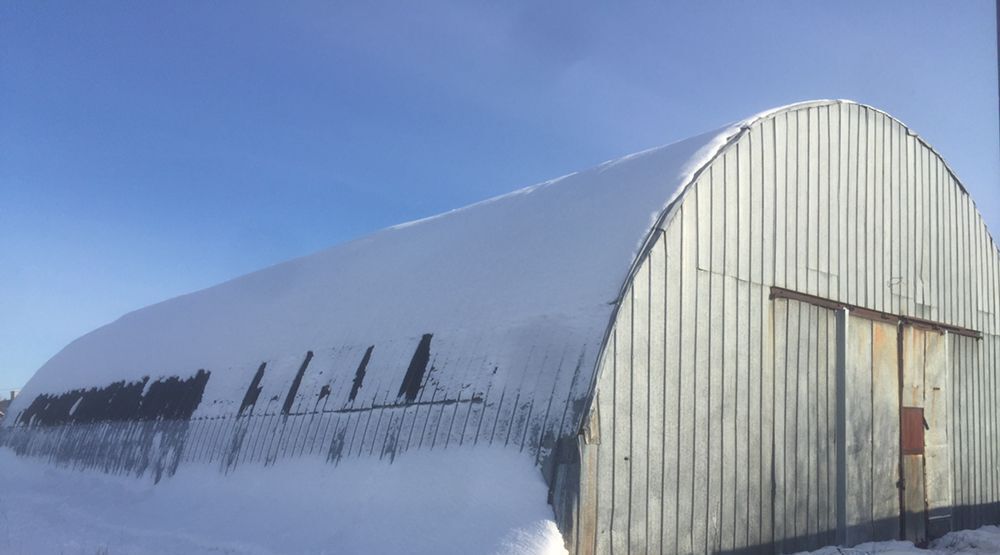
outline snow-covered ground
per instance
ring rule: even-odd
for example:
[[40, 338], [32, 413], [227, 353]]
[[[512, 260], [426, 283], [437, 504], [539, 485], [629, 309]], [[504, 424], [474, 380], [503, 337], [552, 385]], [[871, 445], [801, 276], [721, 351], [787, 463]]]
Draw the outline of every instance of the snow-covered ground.
[[546, 501], [547, 489], [532, 460], [513, 451], [498, 449], [457, 450], [408, 454], [391, 464], [370, 459], [345, 461], [335, 468], [321, 460], [291, 460], [269, 467], [247, 465], [222, 478], [216, 467], [183, 465], [176, 475], [154, 486], [150, 480], [57, 468], [33, 459], [16, 457], [0, 447], [0, 554], [60, 553], [65, 554], [335, 553], [515, 554], [553, 555], [566, 553]]
[[[216, 467], [185, 465], [174, 476], [154, 486], [150, 480], [54, 467], [34, 459], [16, 457], [0, 447], [0, 554], [202, 554], [343, 553], [372, 555], [393, 553], [434, 554], [562, 555], [566, 553], [546, 499], [546, 488], [532, 460], [508, 449], [484, 449], [410, 453], [391, 464], [374, 460], [349, 460], [335, 467], [315, 458], [284, 461], [270, 467], [245, 465], [223, 478]], [[980, 555], [1000, 553], [1000, 526], [986, 526], [977, 530], [953, 532], [922, 550], [907, 542], [877, 542], [849, 548], [826, 547], [810, 555], [880, 554], [885, 555]]]
[[909, 542], [893, 541], [865, 543], [852, 548], [834, 547], [827, 547], [810, 553], [807, 555], [865, 555], [869, 554], [892, 555], [977, 555], [996, 554], [1000, 553], [1000, 526], [985, 526], [976, 530], [967, 530], [952, 532], [943, 537], [931, 542], [927, 549], [919, 549]]

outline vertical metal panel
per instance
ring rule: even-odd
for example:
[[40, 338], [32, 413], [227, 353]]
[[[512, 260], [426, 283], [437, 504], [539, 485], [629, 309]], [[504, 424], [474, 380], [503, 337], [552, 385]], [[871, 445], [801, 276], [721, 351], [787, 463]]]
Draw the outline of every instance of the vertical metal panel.
[[736, 533], [736, 509], [745, 507], [737, 493], [736, 477], [738, 461], [737, 434], [741, 443], [745, 440], [745, 436], [737, 428], [737, 414], [741, 404], [745, 404], [745, 399], [741, 399], [738, 378], [738, 361], [737, 357], [738, 327], [737, 311], [739, 307], [737, 296], [736, 279], [726, 277], [722, 279], [723, 293], [721, 305], [722, 355], [720, 363], [721, 373], [721, 388], [718, 393], [718, 404], [720, 412], [719, 422], [721, 427], [719, 444], [721, 457], [719, 487], [719, 537], [717, 544], [720, 550], [733, 550]]
[[613, 415], [611, 437], [613, 447], [611, 545], [611, 553], [626, 553], [629, 547], [630, 521], [631, 467], [633, 463], [630, 440], [631, 396], [632, 389], [630, 364], [632, 352], [631, 337], [632, 313], [633, 305], [631, 291], [626, 291], [626, 301], [622, 303], [620, 310], [621, 321], [625, 324], [615, 329], [613, 375], [612, 389], [607, 391], [612, 398], [612, 406], [609, 415]]
[[836, 162], [830, 166], [836, 169], [836, 173], [831, 175], [831, 185], [836, 187], [838, 201], [837, 226], [837, 241], [838, 249], [836, 269], [838, 277], [838, 294], [836, 298], [846, 300], [850, 298], [848, 290], [849, 280], [849, 254], [851, 247], [848, 239], [850, 210], [848, 201], [849, 195], [849, 168], [850, 164], [849, 149], [849, 108], [845, 105], [838, 105], [834, 111], [837, 117], [831, 120], [831, 134], [833, 153]]
[[721, 202], [725, 208], [722, 224], [724, 241], [722, 245], [726, 265], [719, 280], [721, 292], [718, 311], [718, 328], [712, 326], [721, 334], [716, 343], [721, 347], [716, 365], [719, 369], [719, 388], [713, 391], [713, 404], [718, 407], [717, 419], [719, 432], [718, 449], [718, 474], [717, 483], [718, 495], [716, 537], [714, 543], [716, 550], [729, 550], [733, 548], [736, 500], [735, 496], [736, 430], [735, 409], [740, 402], [736, 382], [736, 311], [737, 307], [736, 290], [736, 278], [739, 274], [738, 213], [738, 173], [736, 149], [728, 149], [722, 160], [723, 175], [716, 187], [722, 194]]
[[707, 419], [707, 461], [706, 470], [707, 478], [705, 547], [711, 551], [720, 551], [723, 532], [723, 506], [725, 502], [724, 482], [725, 478], [724, 457], [724, 443], [726, 428], [724, 418], [725, 384], [725, 351], [727, 336], [724, 317], [726, 298], [725, 281], [721, 275], [712, 274], [709, 278], [711, 284], [710, 295], [709, 325], [706, 340], [708, 352]]
[[818, 192], [820, 199], [820, 208], [824, 222], [821, 226], [819, 236], [821, 264], [826, 265], [826, 286], [820, 290], [823, 297], [839, 296], [839, 282], [837, 266], [839, 262], [838, 238], [839, 228], [838, 152], [837, 148], [838, 114], [832, 106], [824, 106], [819, 109], [819, 117], [817, 134], [819, 162], [818, 173]]
[[774, 346], [776, 309], [777, 303], [770, 303], [766, 290], [762, 287], [758, 287], [754, 296], [761, 308], [760, 330], [761, 358], [760, 374], [761, 378], [761, 406], [760, 479], [761, 483], [760, 494], [760, 544], [766, 546], [775, 544], [777, 536], [775, 518], [775, 492], [777, 487], [775, 479], [775, 455], [777, 419], [776, 373], [777, 369]]
[[901, 164], [906, 146], [906, 136], [899, 125], [894, 124], [890, 136], [891, 146], [890, 151], [891, 181], [889, 189], [890, 217], [885, 223], [889, 226], [891, 257], [890, 272], [887, 283], [890, 299], [890, 311], [897, 313], [901, 312], [901, 295], [899, 279], [902, 275], [901, 268], [903, 245], [901, 234], [901, 214], [899, 209], [901, 194], [900, 184], [905, 175]]
[[767, 119], [757, 127], [751, 129], [751, 139], [757, 138], [751, 142], [752, 148], [751, 157], [755, 161], [759, 160], [760, 173], [752, 173], [753, 179], [758, 180], [754, 182], [754, 190], [759, 192], [761, 199], [761, 236], [760, 234], [762, 269], [760, 283], [779, 283], [777, 267], [779, 255], [776, 219], [777, 217], [778, 189], [775, 165], [775, 144], [776, 138], [775, 119]]
[[929, 219], [927, 213], [927, 191], [931, 184], [931, 169], [929, 152], [922, 149], [920, 164], [920, 177], [915, 184], [914, 219], [916, 244], [914, 245], [916, 258], [915, 263], [915, 273], [913, 277], [915, 289], [915, 314], [922, 317], [928, 317], [927, 307], [930, 303], [927, 297], [927, 285], [929, 264], [928, 255], [930, 241], [928, 236], [929, 226]]
[[941, 181], [943, 173], [943, 165], [935, 158], [931, 160], [933, 169], [928, 189], [927, 206], [928, 232], [929, 236], [927, 241], [928, 253], [927, 294], [930, 307], [926, 318], [941, 321], [940, 302], [941, 287], [940, 278], [941, 273], [940, 266], [940, 254], [941, 214], [940, 197]]
[[771, 447], [766, 435], [770, 428], [770, 419], [764, 407], [765, 393], [764, 383], [763, 328], [763, 296], [759, 287], [747, 283], [746, 292], [749, 302], [746, 338], [749, 350], [747, 363], [749, 399], [747, 425], [747, 437], [748, 459], [746, 480], [747, 492], [747, 526], [746, 545], [755, 546], [766, 541], [765, 518], [765, 488], [763, 459], [765, 448]]
[[817, 437], [819, 426], [819, 376], [820, 372], [818, 335], [819, 331], [819, 311], [827, 311], [812, 305], [807, 305], [807, 317], [802, 323], [806, 336], [807, 354], [803, 359], [807, 362], [804, 371], [804, 400], [803, 405], [805, 414], [804, 455], [801, 459], [806, 463], [805, 482], [806, 504], [805, 525], [799, 536], [806, 536], [803, 545], [807, 546], [818, 534], [819, 511], [818, 486], [821, 480], [820, 476], [819, 453]]
[[[896, 485], [899, 479], [899, 416], [900, 412], [897, 346], [897, 325], [881, 322], [871, 322], [872, 335], [871, 350], [872, 402], [871, 406], [872, 460], [872, 501], [873, 539], [880, 540], [894, 539], [898, 534], [899, 494]], [[912, 332], [912, 327], [906, 330]]]
[[807, 239], [805, 228], [805, 221], [802, 217], [805, 211], [800, 198], [800, 185], [803, 189], [806, 184], [798, 182], [800, 178], [799, 165], [799, 111], [788, 113], [785, 122], [786, 140], [783, 165], [785, 170], [785, 209], [787, 213], [787, 225], [784, 230], [786, 243], [786, 278], [790, 288], [797, 290], [805, 287], [804, 273], [800, 270], [804, 262], [802, 255], [804, 249], [799, 249]]
[[859, 185], [862, 189], [859, 193], [859, 197], [863, 199], [862, 204], [864, 222], [863, 227], [863, 239], [860, 243], [863, 255], [859, 262], [860, 279], [863, 283], [863, 306], [876, 306], [875, 289], [876, 272], [874, 235], [875, 221], [875, 207], [874, 203], [875, 193], [874, 181], [875, 139], [874, 135], [876, 115], [866, 107], [861, 107], [861, 115], [862, 131], [860, 135], [860, 144], [858, 153], [862, 160], [859, 170], [861, 174]]
[[815, 118], [810, 128], [810, 177], [816, 209], [818, 213], [816, 239], [816, 265], [819, 280], [817, 294], [829, 298], [831, 294], [831, 283], [833, 279], [831, 268], [831, 251], [833, 246], [831, 240], [831, 217], [833, 213], [833, 193], [829, 178], [831, 172], [829, 111], [828, 107], [815, 108]]
[[954, 513], [954, 525], [960, 528], [964, 526], [964, 512], [961, 508], [964, 504], [964, 479], [966, 474], [965, 467], [967, 459], [963, 456], [962, 447], [964, 440], [964, 429], [962, 415], [962, 410], [964, 406], [964, 391], [962, 387], [962, 378], [964, 374], [958, 354], [961, 344], [956, 337], [948, 336], [949, 348], [948, 353], [951, 382], [951, 401], [950, 405], [953, 409], [953, 413], [950, 419], [952, 443], [951, 448], [951, 460], [953, 472], [953, 500], [957, 509]]
[[674, 220], [672, 233], [664, 233], [666, 268], [665, 280], [664, 335], [664, 393], [663, 398], [665, 419], [663, 443], [665, 452], [662, 467], [663, 477], [663, 495], [664, 505], [662, 515], [661, 538], [662, 551], [666, 553], [680, 553], [679, 539], [683, 484], [681, 480], [682, 468], [687, 468], [689, 460], [689, 451], [683, 451], [685, 430], [682, 424], [685, 413], [682, 399], [686, 399], [683, 374], [684, 337], [682, 330], [692, 328], [681, 323], [684, 314], [684, 277], [682, 273], [683, 234], [684, 228], [681, 221]]
[[815, 224], [809, 217], [815, 214], [810, 211], [809, 188], [809, 176], [808, 172], [809, 160], [808, 152], [809, 148], [809, 110], [799, 110], [792, 113], [795, 115], [794, 139], [790, 136], [790, 145], [794, 148], [789, 151], [795, 154], [794, 159], [789, 160], [790, 167], [789, 171], [794, 179], [796, 195], [792, 198], [795, 209], [796, 225], [792, 232], [795, 241], [796, 279], [796, 290], [810, 291], [815, 290], [808, 275], [811, 234], [811, 230]]
[[884, 265], [887, 258], [885, 254], [888, 244], [883, 238], [884, 207], [885, 203], [883, 196], [886, 188], [883, 173], [884, 135], [884, 121], [875, 115], [871, 124], [871, 133], [872, 143], [869, 147], [871, 173], [867, 187], [871, 194], [871, 204], [869, 213], [871, 220], [868, 224], [871, 233], [869, 247], [871, 254], [871, 265], [869, 269], [873, 283], [872, 296], [870, 306], [878, 310], [886, 311]]
[[858, 152], [858, 110], [856, 106], [850, 105], [846, 107], [846, 125], [841, 132], [846, 135], [847, 147], [846, 151], [847, 171], [846, 178], [842, 178], [846, 185], [847, 190], [846, 217], [846, 253], [849, 253], [844, 261], [845, 268], [848, 279], [845, 302], [857, 305], [863, 304], [858, 294], [859, 286], [858, 276], [860, 269], [863, 250], [859, 246], [858, 239], [863, 222], [863, 218], [859, 217], [860, 212], [858, 174], [859, 157]]
[[696, 427], [698, 423], [696, 408], [698, 401], [698, 369], [705, 369], [703, 362], [698, 360], [697, 340], [699, 332], [705, 333], [697, 321], [704, 307], [699, 305], [697, 274], [694, 270], [698, 244], [710, 240], [707, 236], [699, 241], [697, 234], [696, 208], [686, 203], [682, 210], [680, 226], [681, 270], [678, 277], [680, 292], [679, 320], [678, 325], [680, 339], [679, 350], [679, 404], [678, 495], [676, 531], [677, 553], [687, 553], [695, 551], [694, 523], [704, 518], [696, 510], [695, 496], [703, 492], [695, 483], [695, 473], [697, 465], [703, 465], [703, 461], [698, 458], [696, 448]]
[[787, 247], [788, 223], [791, 213], [788, 209], [787, 194], [787, 114], [778, 114], [774, 119], [772, 126], [774, 133], [773, 145], [771, 145], [770, 156], [764, 155], [773, 162], [774, 172], [774, 181], [770, 184], [774, 191], [774, 204], [773, 208], [774, 222], [774, 251], [773, 258], [775, 265], [773, 280], [775, 285], [782, 287], [792, 288], [792, 283], [788, 278], [788, 263], [791, 258]]
[[867, 541], [873, 536], [872, 523], [872, 418], [871, 414], [872, 394], [872, 321], [851, 317], [848, 326], [846, 361], [846, 412], [849, 416], [846, 431], [846, 448], [847, 470], [846, 481], [848, 489], [847, 504], [847, 542], [851, 544]]
[[711, 171], [706, 171], [701, 174], [697, 181], [693, 192], [694, 216], [697, 227], [697, 237], [704, 239], [695, 243], [697, 250], [697, 268], [707, 270], [712, 269], [712, 239], [711, 216], [712, 204]]
[[789, 310], [789, 301], [777, 299], [771, 304], [774, 314], [770, 337], [773, 353], [773, 419], [772, 462], [773, 536], [776, 549], [781, 550], [783, 540], [789, 536], [788, 532], [790, 522], [787, 500], [787, 492], [791, 484], [785, 479], [788, 475], [787, 464], [787, 408], [786, 404], [788, 356], [787, 349]]
[[[992, 413], [990, 416], [994, 434], [991, 442], [995, 462], [992, 467], [995, 486], [991, 498], [994, 505], [993, 522], [1000, 521], [1000, 340], [993, 334], [987, 338], [987, 344], [991, 354], [989, 369], [991, 380], [992, 401], [990, 405]], [[995, 284], [997, 275], [995, 270], [994, 275]], [[995, 310], [994, 317], [998, 314]]]
[[750, 480], [753, 448], [756, 444], [753, 439], [760, 430], [756, 427], [752, 427], [753, 417], [759, 414], [758, 404], [759, 396], [751, 385], [751, 341], [752, 331], [750, 327], [750, 288], [748, 282], [734, 282], [737, 297], [734, 317], [736, 332], [736, 385], [734, 393], [736, 397], [736, 406], [734, 412], [732, 439], [735, 451], [733, 477], [733, 548], [745, 547], [748, 543], [751, 517], [757, 511], [751, 511]]
[[924, 455], [903, 455], [903, 480], [907, 486], [904, 491], [905, 518], [905, 538], [916, 543], [924, 541], [926, 537], [924, 506], [925, 502], [924, 493]]
[[[647, 377], [648, 382], [646, 404], [649, 416], [648, 420], [646, 458], [648, 480], [646, 490], [646, 512], [647, 518], [646, 549], [654, 553], [661, 551], [663, 532], [664, 510], [668, 503], [666, 499], [667, 490], [665, 486], [667, 459], [674, 454], [673, 447], [676, 443], [676, 427], [668, 428], [668, 412], [672, 412], [673, 404], [666, 401], [667, 384], [666, 327], [666, 301], [668, 286], [665, 282], [667, 274], [667, 263], [665, 255], [665, 241], [658, 240], [649, 254], [648, 324]], [[671, 382], [670, 391], [674, 391], [676, 386]], [[669, 504], [674, 504], [672, 495]]]
[[788, 458], [794, 487], [789, 489], [791, 502], [787, 508], [789, 518], [794, 524], [793, 549], [800, 550], [803, 545], [802, 540], [808, 537], [810, 470], [809, 429], [811, 424], [810, 419], [809, 393], [811, 369], [809, 365], [810, 349], [809, 339], [811, 328], [809, 320], [811, 306], [804, 303], [792, 302], [789, 308], [789, 365], [786, 380], [789, 390], [789, 401], [795, 409], [786, 411], [789, 433], [786, 444], [789, 448]]
[[747, 282], [751, 281], [753, 251], [757, 251], [758, 261], [760, 245], [758, 229], [756, 242], [751, 241], [752, 234], [751, 227], [759, 223], [760, 208], [755, 209], [751, 196], [751, 165], [750, 136], [746, 135], [733, 147], [732, 156], [735, 162], [727, 166], [727, 187], [731, 187], [730, 200], [733, 204], [732, 211], [728, 216], [734, 224], [734, 237], [733, 246], [736, 268], [729, 274], [741, 281]]
[[596, 505], [595, 509], [597, 525], [594, 530], [595, 553], [612, 553], [612, 532], [614, 516], [614, 496], [615, 442], [614, 431], [616, 414], [614, 404], [614, 378], [615, 344], [617, 333], [613, 331], [603, 357], [602, 370], [594, 403], [597, 407], [600, 427], [599, 444], [594, 448], [598, 451], [595, 477]]
[[648, 475], [649, 462], [650, 384], [649, 346], [650, 278], [651, 258], [647, 258], [633, 282], [632, 300], [631, 350], [628, 366], [631, 370], [629, 396], [631, 403], [628, 427], [630, 481], [628, 487], [629, 511], [629, 549], [636, 552], [642, 552], [648, 543], [648, 531], [647, 512], [649, 488]]
[[[598, 520], [598, 512], [602, 507], [598, 494], [600, 479], [598, 463], [600, 452], [599, 445], [585, 444], [581, 446], [580, 478], [579, 483], [579, 504], [576, 512], [577, 518], [573, 536], [572, 547], [576, 555], [595, 555], [599, 546], [597, 539], [599, 535], [604, 533], [602, 526]], [[594, 407], [600, 408], [600, 403], [595, 399]], [[567, 484], [567, 488], [572, 492], [573, 484]], [[600, 424], [596, 433], [600, 433]], [[593, 413], [588, 417], [594, 417]]]
[[694, 379], [693, 430], [694, 445], [693, 454], [694, 461], [692, 491], [692, 520], [691, 539], [693, 551], [703, 552], [707, 550], [707, 537], [710, 529], [708, 500], [711, 469], [709, 460], [710, 454], [710, 423], [709, 419], [711, 406], [710, 389], [712, 371], [711, 362], [711, 316], [712, 312], [711, 283], [711, 275], [705, 272], [697, 272], [693, 277], [695, 282], [698, 313], [696, 320], [695, 347], [693, 354], [695, 362], [693, 375]]
[[834, 543], [837, 538], [836, 532], [838, 527], [840, 512], [840, 506], [838, 502], [838, 494], [843, 476], [841, 472], [840, 444], [844, 443], [840, 434], [844, 431], [838, 427], [840, 420], [838, 416], [842, 408], [841, 398], [844, 393], [843, 383], [841, 379], [841, 360], [839, 356], [839, 350], [843, 335], [840, 328], [841, 321], [847, 317], [843, 311], [836, 311], [827, 315], [828, 325], [828, 373], [829, 377], [828, 388], [829, 403], [828, 410], [829, 420], [828, 424], [829, 438], [833, 438], [834, 443], [829, 445], [828, 457], [829, 463], [828, 475], [830, 480], [828, 501], [829, 507], [829, 543]]
[[[988, 367], [990, 382], [991, 401], [989, 405], [991, 412], [989, 419], [993, 433], [990, 445], [992, 446], [993, 462], [991, 466], [994, 483], [991, 499], [994, 506], [992, 521], [1000, 521], [1000, 381], [997, 380], [1000, 376], [1000, 353], [998, 347], [999, 342], [996, 336], [989, 336], [985, 345], [989, 350], [990, 355]], [[994, 271], [994, 281], [996, 281], [996, 271]]]
[[[975, 506], [982, 504], [982, 475], [980, 418], [978, 369], [974, 362], [975, 344], [964, 344], [960, 355], [963, 359], [963, 366], [967, 377], [966, 398], [968, 419], [966, 423], [969, 430], [968, 450], [967, 455], [970, 465], [968, 498], [971, 505]], [[976, 515], [971, 510], [971, 514]]]

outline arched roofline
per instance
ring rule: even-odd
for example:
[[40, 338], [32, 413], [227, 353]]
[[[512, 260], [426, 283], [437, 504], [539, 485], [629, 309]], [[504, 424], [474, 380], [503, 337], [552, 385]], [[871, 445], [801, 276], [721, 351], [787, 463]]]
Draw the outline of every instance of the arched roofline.
[[[663, 234], [689, 192], [704, 172], [757, 125], [780, 114], [785, 114], [816, 107], [847, 105], [854, 105], [881, 114], [904, 128], [907, 134], [932, 153], [942, 163], [961, 193], [970, 199], [974, 211], [980, 222], [985, 221], [975, 202], [955, 172], [940, 153], [908, 125], [885, 111], [863, 103], [845, 99], [821, 99], [800, 102], [782, 106], [764, 111], [732, 125], [728, 129], [734, 130], [696, 169], [692, 171], [656, 219], [654, 224], [647, 232], [614, 301], [614, 307], [607, 324], [595, 362], [595, 367], [591, 373], [592, 379], [586, 398], [588, 405], [586, 410], [581, 413], [585, 419], [592, 406], [599, 377], [600, 367], [624, 297], [642, 263], [648, 256], [659, 236]], [[991, 234], [987, 233], [996, 255], [1000, 257], [1000, 249]]]

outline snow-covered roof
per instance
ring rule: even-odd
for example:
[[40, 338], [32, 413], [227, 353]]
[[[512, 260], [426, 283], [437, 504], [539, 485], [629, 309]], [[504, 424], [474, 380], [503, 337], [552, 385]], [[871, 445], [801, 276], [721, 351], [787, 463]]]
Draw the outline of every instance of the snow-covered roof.
[[[561, 432], [573, 425], [591, 386], [596, 360], [619, 293], [652, 229], [699, 172], [741, 129], [771, 111], [696, 137], [629, 156], [434, 217], [404, 224], [133, 312], [74, 341], [40, 368], [11, 408], [15, 415], [40, 394], [172, 376], [187, 379], [203, 368], [211, 374], [194, 416], [233, 415], [248, 401], [248, 386], [256, 376], [261, 400], [284, 401], [292, 381], [299, 382], [288, 399], [296, 407], [314, 408], [320, 398], [328, 409], [375, 407], [411, 402], [471, 401], [483, 404], [479, 425], [506, 429], [505, 443], [531, 444], [546, 432]], [[265, 361], [266, 372], [256, 375]]]

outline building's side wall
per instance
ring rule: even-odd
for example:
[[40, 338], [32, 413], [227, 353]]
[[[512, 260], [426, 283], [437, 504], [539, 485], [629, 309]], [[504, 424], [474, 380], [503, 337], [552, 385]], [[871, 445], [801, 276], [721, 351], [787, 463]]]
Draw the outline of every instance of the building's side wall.
[[939, 157], [897, 121], [864, 106], [835, 103], [782, 112], [756, 123], [703, 171], [638, 268], [623, 297], [600, 366], [588, 441], [580, 441], [580, 500], [573, 515], [571, 544], [582, 553], [788, 552], [833, 543], [836, 526], [835, 401], [836, 332], [830, 311], [803, 304], [768, 299], [771, 285], [885, 312], [923, 318], [983, 331], [982, 341], [951, 335], [950, 399], [955, 527], [968, 527], [1000, 519], [1000, 412], [998, 394], [1000, 271], [996, 249], [973, 205]]

